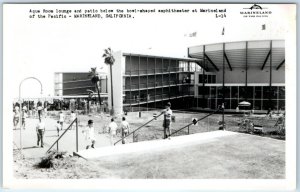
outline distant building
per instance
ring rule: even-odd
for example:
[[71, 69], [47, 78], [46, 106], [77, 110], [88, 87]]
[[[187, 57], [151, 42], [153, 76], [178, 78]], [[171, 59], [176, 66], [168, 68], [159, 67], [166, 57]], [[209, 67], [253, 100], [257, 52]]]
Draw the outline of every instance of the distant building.
[[[69, 98], [73, 96], [77, 98], [82, 96], [86, 97], [89, 93], [88, 90], [94, 91], [96, 95], [97, 93], [96, 88], [94, 84], [92, 84], [91, 79], [88, 75], [89, 75], [89, 73], [79, 72], [56, 72], [54, 75], [54, 85], [55, 83], [54, 90], [55, 96], [60, 96], [64, 97]], [[101, 91], [100, 89], [101, 97], [106, 98], [107, 98], [107, 76], [104, 72], [99, 74], [100, 78], [100, 83]]]

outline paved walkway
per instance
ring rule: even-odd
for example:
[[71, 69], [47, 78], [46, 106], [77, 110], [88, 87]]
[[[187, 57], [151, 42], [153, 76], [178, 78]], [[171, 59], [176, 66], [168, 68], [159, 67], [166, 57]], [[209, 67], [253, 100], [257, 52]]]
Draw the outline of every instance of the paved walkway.
[[168, 149], [176, 147], [183, 147], [183, 146], [199, 144], [203, 143], [212, 142], [219, 138], [239, 134], [235, 132], [225, 131], [214, 131], [212, 132], [208, 132], [189, 135], [173, 137], [169, 140], [170, 139], [161, 140], [145, 141], [136, 143], [132, 143], [123, 145], [122, 144], [114, 146], [108, 146], [94, 149], [84, 150], [78, 151], [77, 155], [82, 157], [86, 159], [91, 159], [106, 156], [123, 154], [127, 153], [146, 152], [160, 150]]
[[[56, 120], [49, 118], [45, 118], [46, 129], [44, 137], [44, 148], [37, 147], [37, 141], [36, 126], [39, 120], [37, 119], [28, 118], [26, 124], [26, 130], [22, 129], [22, 142], [23, 150], [22, 152], [25, 157], [31, 157], [36, 158], [45, 156], [46, 152], [53, 143], [58, 139], [57, 132], [56, 127], [55, 129]], [[59, 142], [59, 151], [65, 151], [71, 154], [76, 150], [76, 131], [77, 130], [73, 129], [66, 132]], [[110, 146], [110, 139], [108, 134], [102, 134], [102, 129], [100, 130], [95, 129], [96, 141], [95, 147], [99, 148], [105, 146]], [[85, 149], [87, 142], [83, 133], [82, 134], [83, 127], [79, 127], [78, 135], [79, 141], [79, 150]], [[13, 131], [14, 150], [15, 149], [20, 146], [20, 130], [18, 129]], [[70, 125], [67, 123], [64, 124], [64, 129], [65, 129]], [[56, 150], [56, 144], [52, 149]], [[59, 133], [62, 134], [64, 130]]]

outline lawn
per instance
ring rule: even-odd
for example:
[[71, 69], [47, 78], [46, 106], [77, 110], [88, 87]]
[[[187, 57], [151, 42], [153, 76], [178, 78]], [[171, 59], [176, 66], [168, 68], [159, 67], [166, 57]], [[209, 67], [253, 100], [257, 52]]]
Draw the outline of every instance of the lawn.
[[37, 161], [32, 159], [27, 159], [24, 166], [24, 161], [16, 161], [15, 175], [19, 178], [101, 178], [156, 179], [281, 179], [285, 178], [285, 141], [245, 134], [238, 134], [232, 136], [222, 137], [207, 143], [197, 144], [186, 147], [181, 146], [174, 148], [155, 151], [151, 152], [133, 153], [129, 155], [116, 155], [88, 161], [75, 157], [68, 157], [59, 161], [55, 169], [44, 169], [32, 168]]

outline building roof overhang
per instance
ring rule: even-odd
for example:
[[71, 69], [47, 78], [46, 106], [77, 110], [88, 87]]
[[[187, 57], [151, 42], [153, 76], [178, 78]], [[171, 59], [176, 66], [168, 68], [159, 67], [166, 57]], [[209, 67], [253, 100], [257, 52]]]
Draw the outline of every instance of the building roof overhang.
[[192, 58], [196, 58], [202, 60], [204, 60], [203, 64], [203, 68], [207, 71], [213, 71], [211, 72], [222, 70], [223, 66], [223, 62], [226, 70], [234, 71], [234, 69], [239, 68], [255, 68], [260, 70], [264, 70], [265, 68], [270, 67], [270, 62], [272, 61], [271, 65], [275, 70], [284, 69], [282, 66], [285, 62], [285, 40], [261, 40], [259, 41], [247, 41], [231, 42], [212, 44], [202, 45], [190, 47], [188, 49], [188, 56]]

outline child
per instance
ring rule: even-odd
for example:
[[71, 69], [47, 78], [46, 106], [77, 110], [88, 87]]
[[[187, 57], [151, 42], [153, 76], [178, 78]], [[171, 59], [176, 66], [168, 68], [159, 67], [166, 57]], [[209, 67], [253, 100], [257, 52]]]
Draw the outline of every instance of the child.
[[170, 132], [171, 127], [171, 123], [172, 111], [170, 108], [171, 107], [171, 103], [169, 102], [165, 105], [166, 109], [162, 112], [164, 115], [163, 125], [164, 131], [164, 139], [168, 138], [169, 139], [170, 139], [171, 131]]
[[[72, 112], [71, 110], [71, 116], [70, 120], [71, 118], [71, 123], [76, 119], [76, 115], [73, 110]], [[74, 127], [75, 123], [74, 122], [71, 128], [72, 130], [75, 126]]]
[[[93, 124], [93, 120], [88, 120], [88, 126], [81, 132], [85, 133], [85, 139], [88, 140], [89, 143], [91, 143], [91, 147], [94, 148], [95, 142], [96, 141], [95, 136]], [[88, 144], [86, 147], [86, 149], [89, 149], [90, 145]]]
[[59, 116], [59, 120], [61, 127], [61, 131], [63, 129], [64, 117], [64, 115], [62, 111], [61, 110]]
[[61, 126], [60, 121], [57, 121], [57, 124], [54, 126], [56, 127], [58, 136], [59, 136], [59, 131], [61, 128]]

